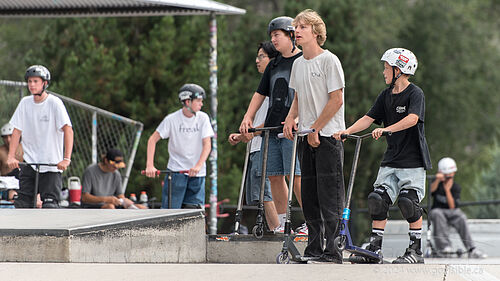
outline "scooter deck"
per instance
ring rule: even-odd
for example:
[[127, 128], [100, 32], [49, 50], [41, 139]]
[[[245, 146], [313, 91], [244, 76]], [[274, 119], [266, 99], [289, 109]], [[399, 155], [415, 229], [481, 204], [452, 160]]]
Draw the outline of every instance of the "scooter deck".
[[[383, 259], [384, 258], [379, 255], [370, 251], [356, 246], [352, 246], [345, 249], [347, 251], [354, 255], [359, 256], [365, 257], [371, 260], [373, 262], [364, 262], [367, 263], [375, 263], [373, 264], [382, 263], [388, 263], [388, 261], [384, 261]], [[348, 261], [351, 262], [350, 258]]]

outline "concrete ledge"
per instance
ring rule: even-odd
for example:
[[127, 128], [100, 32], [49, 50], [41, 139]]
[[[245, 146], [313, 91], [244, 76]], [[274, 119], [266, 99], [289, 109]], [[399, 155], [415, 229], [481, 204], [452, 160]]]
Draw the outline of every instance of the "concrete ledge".
[[[253, 238], [253, 235], [209, 235], [207, 242], [207, 263], [213, 263], [256, 264], [267, 263], [276, 264], [276, 256], [281, 252], [283, 245], [283, 235], [267, 235], [260, 239]], [[307, 244], [307, 237], [303, 236], [296, 236], [294, 244], [302, 254]]]
[[203, 212], [199, 210], [87, 210], [69, 209], [67, 210], [1, 210], [0, 216], [0, 261], [45, 262], [77, 262], [110, 263], [201, 263], [206, 261], [205, 221]]

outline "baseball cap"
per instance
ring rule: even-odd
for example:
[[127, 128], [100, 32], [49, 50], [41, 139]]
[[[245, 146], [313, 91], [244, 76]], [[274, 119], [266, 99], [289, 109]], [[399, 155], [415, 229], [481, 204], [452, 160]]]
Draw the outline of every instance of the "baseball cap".
[[123, 157], [123, 153], [119, 150], [115, 148], [112, 148], [108, 150], [105, 157], [106, 157], [107, 160], [117, 168], [123, 168], [126, 166]]

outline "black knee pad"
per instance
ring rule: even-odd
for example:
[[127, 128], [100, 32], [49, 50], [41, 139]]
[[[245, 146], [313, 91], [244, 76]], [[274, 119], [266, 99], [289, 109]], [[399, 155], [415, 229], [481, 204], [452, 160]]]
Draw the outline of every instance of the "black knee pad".
[[383, 220], [387, 219], [389, 206], [392, 205], [392, 201], [384, 188], [375, 188], [375, 190], [368, 195], [368, 208], [370, 213], [373, 220]]
[[45, 198], [43, 201], [42, 208], [58, 208], [60, 207], [58, 202], [57, 201], [57, 200], [50, 198]]
[[404, 189], [399, 193], [398, 206], [403, 217], [410, 223], [416, 222], [422, 215], [422, 210], [419, 204], [419, 200], [416, 190]]

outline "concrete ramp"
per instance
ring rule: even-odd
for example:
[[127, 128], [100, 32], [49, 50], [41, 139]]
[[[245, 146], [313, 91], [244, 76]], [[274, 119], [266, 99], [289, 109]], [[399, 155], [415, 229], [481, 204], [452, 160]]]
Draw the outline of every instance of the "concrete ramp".
[[6, 262], [20, 261], [25, 262], [74, 262], [97, 263], [201, 263], [206, 262], [205, 218], [202, 210], [110, 210], [88, 209], [1, 209], [0, 214], [0, 262]]

